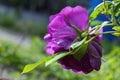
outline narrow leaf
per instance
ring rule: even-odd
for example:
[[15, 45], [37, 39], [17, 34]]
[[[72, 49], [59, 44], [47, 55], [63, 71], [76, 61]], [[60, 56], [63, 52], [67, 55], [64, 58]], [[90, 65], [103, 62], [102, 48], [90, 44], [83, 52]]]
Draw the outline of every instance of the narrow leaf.
[[53, 58], [53, 57], [57, 55], [56, 53], [55, 55], [51, 56], [48, 57], [38, 61], [38, 62], [31, 64], [26, 65], [23, 70], [22, 74], [27, 73], [33, 70], [40, 65], [46, 62], [47, 61], [48, 61]]
[[38, 66], [42, 64], [46, 61], [46, 58], [44, 59], [41, 61], [41, 60], [35, 63], [26, 65], [23, 70], [22, 74], [27, 73], [31, 71], [37, 67]]
[[98, 20], [95, 20], [90, 22], [90, 26], [93, 26], [100, 25], [102, 22]]
[[120, 37], [120, 32], [115, 32], [117, 33], [113, 33], [113, 35]]
[[75, 59], [77, 59], [79, 62], [84, 55], [88, 46], [88, 44], [83, 44], [85, 45], [80, 46], [79, 50], [73, 55]]
[[112, 28], [115, 29], [113, 30], [120, 31], [120, 26], [116, 26]]
[[119, 16], [120, 12], [120, 4], [120, 0], [119, 1], [119, 2], [115, 3], [114, 4], [114, 10], [115, 16]]
[[85, 43], [87, 39], [87, 37], [85, 37], [85, 38], [78, 43], [79, 44], [76, 43], [71, 46], [72, 50], [72, 53], [75, 59], [80, 60], [81, 60], [81, 59], [84, 55], [87, 48], [87, 45], [89, 44], [85, 44]]
[[57, 53], [57, 55], [50, 59], [51, 60], [46, 61], [45, 65], [47, 66], [56, 61], [64, 57], [69, 54], [71, 53], [69, 52], [60, 52], [62, 53]]
[[120, 25], [120, 16], [117, 20]]
[[70, 47], [71, 51], [72, 50], [80, 46], [86, 41], [87, 37], [84, 38], [84, 39], [78, 42], [73, 43]]
[[[97, 6], [95, 7], [93, 12], [91, 14], [89, 18], [90, 20], [94, 20], [98, 15], [106, 13], [105, 11], [104, 2], [101, 3]], [[110, 5], [113, 3], [110, 1], [105, 1], [105, 5], [107, 10], [109, 10], [106, 12], [110, 14]]]

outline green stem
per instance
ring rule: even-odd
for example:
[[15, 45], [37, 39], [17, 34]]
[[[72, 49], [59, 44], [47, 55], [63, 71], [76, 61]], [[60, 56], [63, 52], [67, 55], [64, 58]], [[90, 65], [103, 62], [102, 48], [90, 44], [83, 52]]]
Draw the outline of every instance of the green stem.
[[[115, 25], [113, 26], [118, 26], [115, 16], [114, 8], [114, 4], [112, 4], [112, 10], [111, 8], [112, 12], [111, 17], [107, 14], [108, 9], [106, 7], [106, 2], [105, 1], [107, 0], [103, 0], [104, 3], [105, 15], [108, 19], [110, 21]], [[112, 19], [111, 20], [111, 18], [112, 18]]]
[[118, 32], [120, 31], [106, 31], [108, 32], [103, 32], [98, 34], [98, 35], [105, 34], [109, 34]]
[[[101, 27], [104, 27], [115, 26], [112, 22], [111, 24], [106, 24], [103, 26]], [[93, 27], [90, 32], [96, 29], [96, 27]], [[100, 26], [102, 25], [97, 25]]]
[[81, 47], [85, 45], [84, 43], [82, 46], [81, 46], [71, 53], [72, 54], [74, 54], [78, 52], [81, 48]]
[[111, 20], [111, 19], [109, 15], [107, 13], [108, 10], [107, 10], [105, 1], [107, 0], [103, 0], [104, 3], [105, 15], [108, 19], [110, 22]]
[[87, 44], [97, 37], [99, 35], [97, 35], [91, 38], [87, 41], [84, 43]]
[[119, 26], [117, 23], [115, 16], [114, 7], [114, 5], [112, 5], [112, 15], [111, 13], [112, 18], [111, 22], [116, 26]]
[[115, 26], [112, 22], [111, 24], [107, 24], [102, 27], [114, 26]]
[[72, 28], [75, 30], [76, 30], [76, 32], [80, 35], [83, 33], [74, 25], [70, 23]]
[[98, 36], [104, 34], [109, 34], [119, 32], [120, 34], [120, 31], [106, 31], [108, 32], [104, 32], [96, 34], [97, 35], [91, 38], [87, 41], [84, 43], [86, 44], [90, 42]]

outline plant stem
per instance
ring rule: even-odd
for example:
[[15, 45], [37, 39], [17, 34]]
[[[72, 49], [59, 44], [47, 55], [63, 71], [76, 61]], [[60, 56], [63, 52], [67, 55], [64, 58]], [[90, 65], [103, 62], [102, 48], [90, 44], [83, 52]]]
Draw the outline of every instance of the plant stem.
[[97, 37], [99, 35], [97, 35], [91, 38], [87, 41], [84, 43], [87, 44]]
[[114, 11], [115, 7], [114, 6], [116, 5], [112, 5], [112, 10], [111, 8], [112, 11], [111, 17], [112, 16], [111, 22], [116, 26], [119, 26], [117, 23], [115, 16], [115, 11], [114, 13], [115, 9]]
[[90, 42], [98, 36], [104, 34], [110, 34], [118, 32], [120, 33], [120, 31], [109, 31], [105, 32], [99, 33], [94, 36], [84, 43], [86, 44]]
[[109, 34], [118, 32], [120, 31], [106, 31], [108, 32], [103, 32], [98, 34], [98, 35], [105, 34]]
[[111, 19], [109, 15], [107, 13], [108, 10], [107, 10], [105, 1], [107, 0], [103, 0], [104, 3], [105, 15], [108, 19], [110, 22], [111, 20]]
[[114, 24], [112, 22], [111, 24], [107, 24], [102, 27], [114, 26]]

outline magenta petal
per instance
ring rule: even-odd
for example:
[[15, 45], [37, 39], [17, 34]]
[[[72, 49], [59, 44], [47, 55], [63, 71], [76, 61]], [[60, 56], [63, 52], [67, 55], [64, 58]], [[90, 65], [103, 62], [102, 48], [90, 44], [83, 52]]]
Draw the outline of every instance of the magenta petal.
[[[99, 35], [97, 38], [100, 43], [102, 40], [102, 35]], [[103, 28], [101, 28], [100, 31], [101, 34], [103, 32]]]
[[94, 57], [90, 55], [90, 63], [91, 65], [95, 70], [99, 70], [101, 65], [101, 60]]
[[50, 34], [46, 34], [44, 37], [44, 40], [47, 42], [51, 41], [52, 38]]
[[88, 21], [88, 14], [86, 10], [80, 6], [77, 6], [73, 8], [69, 6], [65, 8], [60, 12], [60, 14], [64, 14], [69, 20], [70, 22], [76, 26], [81, 30], [82, 30], [82, 31], [86, 29]]
[[64, 39], [60, 38], [62, 39], [56, 38], [58, 39], [54, 38], [51, 40], [55, 42], [53, 43], [55, 43], [60, 46], [66, 50], [68, 50], [69, 49], [71, 44], [73, 40], [69, 39]]
[[102, 48], [100, 44], [94, 41], [92, 41], [91, 44], [95, 47], [98, 52], [100, 57], [102, 57]]
[[57, 15], [51, 22], [48, 26], [49, 33], [53, 36], [51, 37], [60, 38], [70, 38], [74, 39], [75, 38], [77, 34], [75, 30], [67, 25], [65, 22], [65, 20], [63, 16], [61, 15]]
[[90, 64], [88, 54], [86, 53], [84, 57], [79, 61], [78, 62], [75, 58], [71, 63], [72, 67], [73, 65], [72, 70], [77, 73], [78, 73], [82, 71], [82, 72], [86, 74], [92, 71], [93, 69]]
[[91, 65], [94, 69], [99, 70], [101, 65], [101, 57], [99, 53], [96, 49], [91, 43], [90, 46], [93, 53], [92, 54], [94, 55], [89, 54], [90, 62]]
[[71, 69], [71, 65], [69, 63], [69, 57], [67, 56], [63, 58], [58, 61], [62, 66], [63, 68], [67, 69]]
[[81, 60], [81, 61], [76, 60], [72, 55], [68, 55], [70, 56], [67, 56], [63, 58], [60, 60], [59, 59], [59, 63], [64, 67], [62, 68], [68, 69], [72, 69], [75, 73], [79, 74], [82, 73], [86, 73], [86, 74], [92, 71], [93, 69], [90, 64], [88, 55], [85, 55]]
[[49, 42], [46, 47], [46, 52], [51, 55], [52, 55], [58, 52], [65, 51], [63, 48], [53, 42]]
[[51, 15], [49, 18], [50, 22], [58, 15], [56, 13], [55, 15]]
[[[96, 59], [96, 62], [94, 58], [90, 57], [91, 61], [90, 59], [91, 63], [92, 65], [93, 63], [92, 67], [96, 70], [99, 70], [101, 65], [101, 60], [100, 59]], [[95, 64], [98, 63], [97, 65]]]
[[77, 34], [75, 30], [67, 25], [64, 20], [65, 20], [63, 16], [64, 15], [57, 15], [51, 22], [48, 26], [49, 32], [52, 37], [52, 41], [55, 41], [53, 42], [60, 46], [66, 50], [68, 50], [70, 45], [71, 45], [72, 41], [76, 38]]

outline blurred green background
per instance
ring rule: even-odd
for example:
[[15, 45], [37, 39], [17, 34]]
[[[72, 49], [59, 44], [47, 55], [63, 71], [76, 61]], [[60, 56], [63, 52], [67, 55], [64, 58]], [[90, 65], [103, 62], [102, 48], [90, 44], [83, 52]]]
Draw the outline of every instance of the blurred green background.
[[55, 63], [47, 67], [43, 65], [39, 66], [38, 68], [27, 74], [21, 75], [20, 74], [25, 65], [27, 64], [36, 62], [48, 56], [45, 51], [45, 47], [46, 43], [44, 42], [43, 37], [46, 34], [47, 30], [47, 25], [49, 21], [49, 15], [54, 14], [59, 11], [64, 7], [67, 5], [73, 6], [77, 5], [81, 5], [85, 7], [86, 8], [88, 8], [89, 0], [83, 0], [85, 1], [79, 0], [51, 0], [4, 0], [0, 0], [0, 80], [119, 80], [120, 70], [120, 50], [120, 46], [116, 41], [110, 42], [103, 40], [102, 47], [103, 45], [103, 54], [104, 54], [100, 71], [94, 71], [89, 74], [76, 74], [72, 71], [63, 69], [59, 64]]

